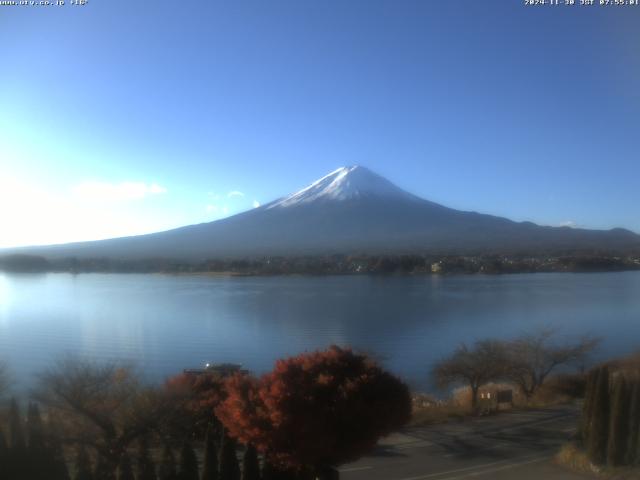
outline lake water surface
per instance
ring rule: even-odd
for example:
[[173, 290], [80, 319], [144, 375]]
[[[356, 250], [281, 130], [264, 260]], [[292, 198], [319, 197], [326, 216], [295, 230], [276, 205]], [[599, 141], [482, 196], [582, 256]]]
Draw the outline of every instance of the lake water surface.
[[458, 343], [490, 337], [506, 338], [541, 327], [554, 326], [565, 338], [588, 332], [605, 338], [597, 354], [600, 358], [627, 353], [640, 348], [640, 272], [594, 274], [531, 274], [492, 276], [477, 275], [445, 276], [230, 277], [119, 274], [0, 274], [0, 359], [9, 364], [14, 379], [23, 387], [41, 370], [66, 352], [102, 360], [133, 360], [154, 380], [206, 362], [235, 362], [259, 373], [269, 369], [276, 358], [334, 344], [347, 345], [379, 354], [387, 367], [420, 389], [429, 388], [428, 373], [433, 362], [452, 351]]

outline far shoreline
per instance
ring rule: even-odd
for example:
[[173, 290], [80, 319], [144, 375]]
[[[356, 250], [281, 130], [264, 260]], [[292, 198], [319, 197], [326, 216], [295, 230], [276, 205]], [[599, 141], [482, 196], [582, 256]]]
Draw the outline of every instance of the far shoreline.
[[78, 271], [57, 269], [37, 270], [13, 270], [0, 268], [0, 273], [9, 275], [68, 274], [72, 275], [95, 274], [136, 275], [147, 275], [177, 277], [228, 278], [289, 277], [311, 278], [334, 277], [381, 277], [388, 278], [393, 277], [398, 278], [421, 277], [446, 278], [464, 276], [474, 276], [493, 277], [517, 275], [552, 274], [586, 274], [640, 272], [640, 267], [630, 267], [628, 268], [600, 269], [574, 269], [524, 270], [520, 271], [514, 270], [501, 272], [489, 271], [478, 271], [432, 272], [304, 272], [248, 272], [226, 271], [144, 271], [122, 270], [86, 270]]

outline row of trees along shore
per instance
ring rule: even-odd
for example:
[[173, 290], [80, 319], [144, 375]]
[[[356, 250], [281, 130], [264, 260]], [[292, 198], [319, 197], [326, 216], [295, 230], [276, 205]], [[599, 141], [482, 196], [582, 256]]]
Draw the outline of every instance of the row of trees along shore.
[[635, 362], [611, 363], [589, 371], [579, 439], [592, 464], [613, 467], [640, 465], [640, 359]]
[[189, 262], [165, 258], [118, 259], [104, 258], [67, 258], [49, 259], [39, 256], [20, 254], [0, 256], [0, 270], [19, 272], [37, 272], [56, 271], [80, 273], [85, 272], [137, 272], [194, 273], [221, 272], [245, 275], [309, 274], [318, 275], [346, 274], [441, 273], [489, 273], [580, 272], [631, 270], [640, 270], [640, 253], [614, 254], [607, 252], [578, 253], [574, 252], [555, 253], [515, 254], [430, 255], [424, 254], [388, 255], [373, 255], [369, 254], [353, 255], [280, 256], [255, 258], [217, 259]]
[[365, 355], [334, 346], [328, 349], [279, 360], [272, 371], [258, 378], [238, 369], [185, 371], [157, 387], [142, 384], [133, 367], [87, 363], [68, 358], [40, 375], [24, 418], [16, 401], [12, 402], [2, 424], [0, 436], [0, 479], [5, 480], [273, 480], [338, 479], [337, 466], [355, 460], [370, 451], [379, 439], [404, 425], [411, 417], [411, 398], [408, 387]]

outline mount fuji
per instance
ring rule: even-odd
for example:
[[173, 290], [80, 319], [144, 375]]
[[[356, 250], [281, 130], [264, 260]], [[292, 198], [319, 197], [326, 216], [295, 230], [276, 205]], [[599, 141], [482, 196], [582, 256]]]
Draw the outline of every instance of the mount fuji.
[[151, 234], [97, 241], [18, 249], [22, 253], [36, 254], [51, 258], [71, 257], [86, 258], [94, 257], [132, 259], [156, 257], [187, 260], [278, 255], [290, 256], [297, 255], [369, 253], [426, 253], [451, 254], [585, 252], [623, 252], [640, 248], [640, 236], [624, 229], [598, 230], [540, 226], [529, 222], [516, 222], [500, 217], [451, 209], [408, 193], [365, 167], [352, 166], [337, 169], [297, 192], [254, 209], [224, 219]]

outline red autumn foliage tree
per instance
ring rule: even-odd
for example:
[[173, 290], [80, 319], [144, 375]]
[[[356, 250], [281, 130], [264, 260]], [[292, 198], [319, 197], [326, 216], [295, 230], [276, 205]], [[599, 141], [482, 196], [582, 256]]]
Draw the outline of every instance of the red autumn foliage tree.
[[320, 471], [325, 467], [338, 465], [357, 459], [371, 450], [381, 436], [387, 435], [407, 422], [411, 413], [411, 401], [408, 387], [394, 376], [383, 370], [367, 356], [333, 346], [329, 350], [303, 354], [278, 361], [273, 371], [258, 379], [238, 376], [229, 379], [226, 385], [228, 396], [215, 410], [218, 417], [230, 434], [245, 444], [252, 444], [272, 460], [289, 469]]
[[224, 387], [225, 378], [214, 372], [201, 372], [199, 373], [182, 373], [167, 380], [164, 392], [173, 408], [172, 420], [168, 426], [172, 433], [182, 430], [184, 431], [181, 436], [194, 434], [199, 437], [203, 436], [209, 426], [217, 422], [212, 412], [226, 397], [226, 391]]
[[204, 372], [202, 373], [183, 373], [167, 380], [166, 384], [166, 388], [175, 392], [180, 392], [185, 395], [185, 400], [190, 409], [194, 411], [199, 411], [206, 412], [210, 415], [212, 409], [216, 407], [226, 395], [224, 385], [224, 378], [220, 374]]

